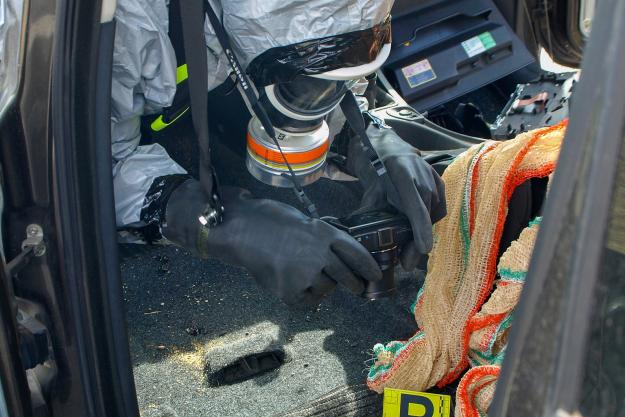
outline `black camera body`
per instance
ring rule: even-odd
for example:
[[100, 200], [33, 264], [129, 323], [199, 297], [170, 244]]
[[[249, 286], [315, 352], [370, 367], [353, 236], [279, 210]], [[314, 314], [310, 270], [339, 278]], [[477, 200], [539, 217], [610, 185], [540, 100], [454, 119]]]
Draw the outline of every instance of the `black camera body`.
[[383, 279], [378, 282], [369, 282], [362, 296], [372, 300], [392, 296], [395, 292], [395, 284], [394, 269], [399, 261], [399, 253], [402, 247], [413, 238], [412, 232], [409, 221], [404, 215], [386, 211], [376, 210], [363, 213], [355, 214], [340, 219], [329, 217], [322, 219], [330, 224], [348, 233], [363, 245], [371, 254], [378, 263], [383, 274]]

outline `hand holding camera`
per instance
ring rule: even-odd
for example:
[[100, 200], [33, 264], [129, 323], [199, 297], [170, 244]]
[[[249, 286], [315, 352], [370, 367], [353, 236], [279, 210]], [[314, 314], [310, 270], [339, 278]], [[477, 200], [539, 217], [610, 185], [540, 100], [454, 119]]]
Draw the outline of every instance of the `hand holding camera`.
[[367, 212], [354, 214], [342, 219], [327, 217], [323, 219], [330, 224], [352, 236], [365, 247], [376, 261], [382, 272], [382, 279], [378, 281], [368, 281], [362, 296], [371, 300], [392, 296], [395, 292], [394, 268], [399, 261], [399, 256], [403, 247], [414, 238], [408, 219], [405, 216], [387, 211], [376, 210]]

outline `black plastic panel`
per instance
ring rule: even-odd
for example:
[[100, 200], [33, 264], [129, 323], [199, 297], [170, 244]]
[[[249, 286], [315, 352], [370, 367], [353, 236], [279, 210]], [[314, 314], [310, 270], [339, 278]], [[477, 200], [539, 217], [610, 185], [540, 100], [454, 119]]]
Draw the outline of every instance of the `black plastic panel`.
[[393, 48], [384, 68], [384, 73], [407, 102], [419, 111], [425, 111], [497, 80], [534, 62], [534, 58], [516, 36], [491, 0], [439, 0], [437, 1], [416, 2], [398, 1], [393, 10]]
[[510, 139], [521, 133], [545, 126], [551, 126], [560, 122], [569, 116], [569, 100], [579, 77], [574, 73], [563, 73], [559, 74], [547, 73], [537, 80], [529, 83], [519, 84], [495, 122], [491, 127], [493, 138], [499, 140]]

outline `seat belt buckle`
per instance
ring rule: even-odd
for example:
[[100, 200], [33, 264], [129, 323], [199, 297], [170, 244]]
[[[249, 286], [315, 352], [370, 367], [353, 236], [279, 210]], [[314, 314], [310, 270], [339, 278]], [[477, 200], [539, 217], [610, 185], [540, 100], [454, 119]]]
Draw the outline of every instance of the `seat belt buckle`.
[[223, 216], [224, 208], [221, 204], [220, 200], [217, 194], [213, 194], [213, 202], [207, 205], [198, 219], [202, 226], [209, 228], [213, 228], [219, 225], [223, 220]]
[[375, 170], [378, 176], [382, 176], [386, 174], [386, 169], [383, 163], [379, 157], [375, 158], [370, 161], [371, 164]]

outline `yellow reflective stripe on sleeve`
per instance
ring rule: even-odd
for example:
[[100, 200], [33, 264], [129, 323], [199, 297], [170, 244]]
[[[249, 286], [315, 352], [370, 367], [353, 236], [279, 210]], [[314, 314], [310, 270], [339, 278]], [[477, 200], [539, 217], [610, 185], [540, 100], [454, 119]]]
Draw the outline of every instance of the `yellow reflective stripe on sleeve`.
[[187, 64], [180, 65], [182, 66], [177, 67], [176, 74], [176, 83], [179, 84], [188, 78]]
[[[164, 122], [162, 115], [153, 121], [150, 126], [153, 131], [160, 131], [164, 129], [176, 121], [187, 112], [189, 108], [187, 107], [184, 111], [179, 114], [176, 118], [168, 123]], [[188, 65], [184, 64], [176, 68], [176, 83], [179, 84], [187, 79], [188, 79], [188, 73], [187, 66]]]
[[160, 131], [164, 129], [170, 125], [175, 122], [186, 113], [189, 109], [189, 107], [187, 107], [177, 117], [168, 123], [167, 123], [163, 121], [163, 117], [162, 115], [160, 116], [152, 122], [150, 126], [153, 131]]

